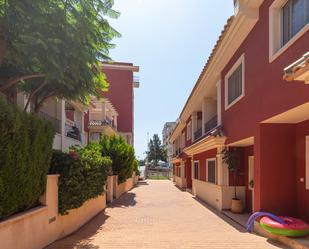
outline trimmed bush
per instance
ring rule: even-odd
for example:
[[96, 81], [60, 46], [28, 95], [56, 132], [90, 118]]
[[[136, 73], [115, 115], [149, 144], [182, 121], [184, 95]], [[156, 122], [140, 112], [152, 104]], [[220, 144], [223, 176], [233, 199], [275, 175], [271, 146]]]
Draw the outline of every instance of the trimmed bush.
[[107, 179], [107, 172], [109, 171], [112, 161], [107, 157], [102, 157], [101, 152], [101, 145], [94, 143], [92, 143], [83, 148], [74, 147], [68, 154], [60, 151], [54, 151], [51, 166], [50, 173], [55, 174], [60, 174], [59, 183], [59, 213], [63, 215], [68, 214], [69, 210], [81, 207], [87, 200], [97, 197], [103, 193], [105, 184]]
[[134, 162], [134, 170], [136, 174], [136, 176], [140, 176], [139, 165], [139, 161], [136, 159]]
[[15, 107], [6, 103], [0, 98], [0, 219], [4, 218], [18, 212], [26, 210], [39, 204], [39, 198], [44, 193], [46, 186], [46, 177], [49, 168], [52, 151], [52, 146], [54, 134], [54, 129], [49, 123], [39, 118], [32, 114], [25, 113], [20, 111]]
[[110, 137], [106, 136], [102, 136], [100, 140], [100, 144], [102, 147], [102, 156], [109, 156], [112, 161], [112, 168], [113, 174], [118, 175], [118, 183], [125, 182], [128, 178], [132, 177], [133, 172], [135, 168], [135, 153], [133, 147], [128, 144], [122, 137], [118, 136], [112, 136]]

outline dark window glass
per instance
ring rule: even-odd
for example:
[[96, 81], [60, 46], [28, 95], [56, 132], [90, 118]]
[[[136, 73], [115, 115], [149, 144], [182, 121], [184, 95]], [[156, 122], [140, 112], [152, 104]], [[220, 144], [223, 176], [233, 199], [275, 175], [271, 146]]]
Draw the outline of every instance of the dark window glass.
[[194, 165], [194, 178], [197, 179], [198, 179], [199, 171], [199, 166], [198, 162], [195, 162]]
[[242, 94], [242, 63], [232, 74], [229, 78], [228, 81], [228, 104], [230, 104]]
[[216, 181], [216, 161], [214, 160], [206, 162], [208, 163], [208, 168], [207, 166], [208, 170], [207, 172], [208, 176], [208, 182], [214, 183], [215, 185]]
[[298, 32], [309, 22], [309, 1], [307, 0], [289, 0], [284, 6], [282, 9], [282, 45], [284, 45]]

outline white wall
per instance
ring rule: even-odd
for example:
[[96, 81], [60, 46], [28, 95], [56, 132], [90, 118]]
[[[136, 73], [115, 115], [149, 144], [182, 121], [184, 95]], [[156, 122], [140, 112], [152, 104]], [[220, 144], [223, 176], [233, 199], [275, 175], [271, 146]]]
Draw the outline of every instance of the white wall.
[[[221, 210], [230, 209], [231, 207], [231, 201], [234, 196], [234, 187], [232, 186], [222, 186], [202, 181], [194, 179], [193, 178], [192, 183], [193, 194], [204, 201], [211, 206], [221, 211]], [[243, 206], [245, 206], [245, 187], [243, 186], [238, 186], [237, 188], [237, 192], [238, 198], [242, 200]]]

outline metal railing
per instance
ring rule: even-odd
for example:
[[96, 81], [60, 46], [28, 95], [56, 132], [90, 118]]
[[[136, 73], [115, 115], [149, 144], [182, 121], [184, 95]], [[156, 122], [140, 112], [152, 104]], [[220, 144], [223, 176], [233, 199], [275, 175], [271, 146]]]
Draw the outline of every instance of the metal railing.
[[113, 121], [107, 117], [106, 118], [106, 119], [102, 121], [109, 125], [113, 128], [116, 128], [114, 121]]
[[75, 123], [70, 120], [67, 120], [65, 124], [65, 133], [67, 137], [80, 141], [81, 141], [81, 132], [79, 128], [75, 125]]
[[196, 140], [202, 136], [202, 127], [200, 128], [196, 131], [194, 133], [194, 140]]
[[215, 115], [215, 116], [205, 123], [205, 134], [206, 134], [212, 130], [217, 127], [218, 123], [217, 119], [217, 115]]
[[49, 115], [50, 114], [47, 114], [41, 111], [41, 112], [38, 113], [38, 116], [43, 119], [51, 123], [57, 133], [61, 133], [61, 121], [58, 119]]
[[107, 118], [103, 119], [105, 120], [92, 120], [91, 119], [90, 124], [95, 125], [103, 125], [101, 126], [106, 125], [113, 127], [111, 128], [117, 129], [116, 125], [115, 124], [111, 119]]

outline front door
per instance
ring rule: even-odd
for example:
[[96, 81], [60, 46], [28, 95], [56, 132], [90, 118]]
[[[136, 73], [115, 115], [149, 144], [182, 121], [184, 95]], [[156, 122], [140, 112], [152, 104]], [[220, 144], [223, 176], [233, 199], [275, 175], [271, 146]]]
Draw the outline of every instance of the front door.
[[185, 164], [186, 172], [187, 188], [192, 188], [192, 168], [191, 161], [187, 161]]

